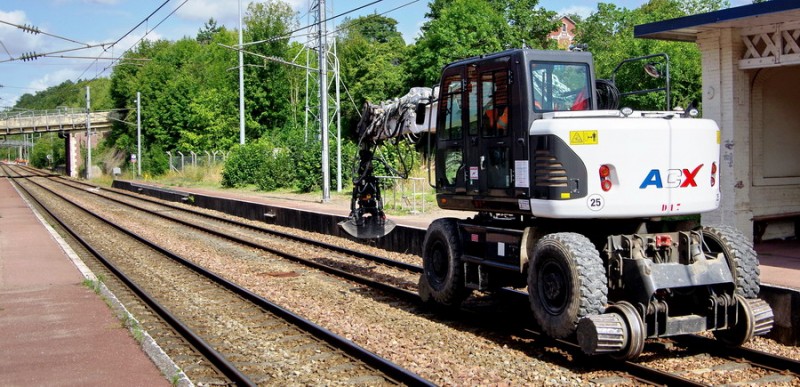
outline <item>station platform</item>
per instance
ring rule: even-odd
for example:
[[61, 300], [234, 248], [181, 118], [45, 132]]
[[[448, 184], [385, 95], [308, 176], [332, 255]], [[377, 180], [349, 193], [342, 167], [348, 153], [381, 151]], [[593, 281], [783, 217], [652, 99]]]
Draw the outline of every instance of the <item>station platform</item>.
[[[238, 190], [191, 188], [185, 187], [175, 188], [153, 185], [155, 187], [188, 193], [259, 203], [275, 206], [285, 207], [315, 213], [346, 217], [350, 212], [350, 202], [346, 198], [338, 197], [332, 197], [328, 202], [323, 202], [318, 194], [285, 194], [250, 192], [245, 192]], [[759, 242], [754, 246], [760, 260], [761, 283], [788, 288], [800, 291], [800, 240], [772, 240]], [[473, 214], [468, 212], [443, 210], [428, 206], [425, 212], [412, 215], [392, 215], [388, 217], [401, 226], [426, 229], [433, 220], [444, 217], [466, 218]], [[150, 183], [136, 182], [136, 184], [151, 185]]]
[[7, 386], [101, 386], [170, 386], [169, 382], [100, 297], [83, 284], [85, 268], [76, 266], [54, 236], [39, 219], [6, 178], [0, 178], [0, 332], [0, 385]]

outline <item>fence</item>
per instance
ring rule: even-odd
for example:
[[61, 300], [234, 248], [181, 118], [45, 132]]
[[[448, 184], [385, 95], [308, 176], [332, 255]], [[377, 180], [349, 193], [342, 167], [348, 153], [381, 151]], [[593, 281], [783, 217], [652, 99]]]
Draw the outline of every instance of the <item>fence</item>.
[[[384, 207], [398, 209], [409, 210], [411, 214], [425, 213], [425, 197], [431, 190], [425, 178], [404, 178], [393, 176], [376, 176], [381, 180], [395, 180], [391, 187], [383, 190], [383, 196]], [[388, 184], [382, 181], [380, 184], [385, 188]], [[398, 201], [398, 192], [399, 191], [400, 198]]]
[[200, 153], [190, 152], [187, 155], [179, 151], [173, 152], [165, 152], [169, 157], [170, 170], [181, 173], [185, 170], [186, 167], [209, 167], [224, 163], [230, 152], [216, 151], [211, 152], [205, 151]]

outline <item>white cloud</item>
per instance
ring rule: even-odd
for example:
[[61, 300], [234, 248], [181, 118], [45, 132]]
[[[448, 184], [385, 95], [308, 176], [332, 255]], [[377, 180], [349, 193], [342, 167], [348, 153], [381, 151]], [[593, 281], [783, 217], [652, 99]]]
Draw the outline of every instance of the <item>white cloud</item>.
[[[218, 23], [232, 26], [238, 24], [238, 0], [191, 0], [184, 5], [177, 11], [177, 15], [183, 19], [194, 21], [199, 21], [203, 22], [213, 18], [218, 21]], [[243, 0], [242, 7], [246, 7], [247, 1]]]
[[560, 15], [567, 15], [576, 14], [585, 19], [591, 15], [596, 9], [584, 6], [571, 6], [566, 8], [561, 9], [557, 12], [559, 16]]
[[[24, 52], [33, 52], [41, 48], [42, 41], [41, 36], [27, 33], [16, 27], [5, 24], [0, 24], [0, 40], [3, 44], [0, 48], [0, 58], [4, 59], [8, 59], [9, 53], [14, 57], [18, 57]], [[7, 12], [0, 10], [0, 19], [7, 22], [18, 25], [32, 25], [26, 16], [25, 12], [19, 10]]]
[[67, 80], [74, 80], [80, 75], [81, 71], [73, 68], [68, 68], [49, 72], [43, 76], [30, 82], [28, 88], [35, 90], [44, 90], [48, 88], [62, 83]]
[[[232, 29], [238, 27], [239, 13], [239, 0], [191, 0], [184, 5], [177, 11], [177, 15], [181, 18], [187, 20], [204, 22], [213, 17], [220, 25], [225, 25]], [[283, 0], [295, 11], [305, 10], [308, 6], [309, 0]], [[249, 3], [259, 1], [245, 0], [241, 0], [242, 12], [244, 14]]]

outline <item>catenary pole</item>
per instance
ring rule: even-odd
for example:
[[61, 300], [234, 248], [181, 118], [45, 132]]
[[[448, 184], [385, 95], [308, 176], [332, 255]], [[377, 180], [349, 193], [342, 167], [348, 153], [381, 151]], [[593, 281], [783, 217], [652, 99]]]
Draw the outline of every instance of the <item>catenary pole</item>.
[[137, 106], [137, 162], [137, 176], [141, 176], [141, 166], [142, 162], [141, 147], [141, 105], [140, 92], [137, 92], [137, 98], [136, 102]]
[[240, 144], [245, 144], [245, 129], [244, 100], [244, 78], [243, 47], [243, 34], [242, 11], [242, 2], [239, 0], [239, 29], [238, 33], [239, 47], [238, 55], [239, 63], [239, 98], [240, 132]]
[[86, 171], [85, 175], [87, 180], [91, 178], [91, 131], [90, 108], [90, 87], [86, 85], [86, 126], [87, 130], [86, 137], [87, 150]]
[[328, 109], [327, 86], [326, 28], [325, 17], [325, 0], [319, 0], [318, 7], [319, 16], [318, 20], [319, 26], [318, 30], [319, 36], [319, 66], [319, 81], [320, 111], [319, 115], [322, 140], [322, 158], [321, 162], [322, 166], [323, 182], [323, 202], [330, 202], [330, 181], [329, 158]]

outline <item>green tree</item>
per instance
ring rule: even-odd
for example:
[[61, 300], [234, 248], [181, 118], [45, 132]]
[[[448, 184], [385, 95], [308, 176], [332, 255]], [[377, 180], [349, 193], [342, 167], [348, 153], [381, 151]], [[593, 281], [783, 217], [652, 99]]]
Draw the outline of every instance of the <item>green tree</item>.
[[[288, 122], [286, 118], [291, 116], [290, 89], [287, 72], [296, 70], [290, 69], [284, 64], [249, 55], [245, 59], [247, 68], [245, 74], [246, 96], [246, 110], [251, 121], [246, 124], [247, 138], [259, 138], [273, 130], [280, 130], [286, 127]], [[246, 41], [261, 43], [248, 46], [247, 50], [265, 57], [273, 57], [285, 59], [289, 50], [289, 33], [296, 24], [296, 14], [287, 3], [277, 0], [269, 0], [259, 3], [250, 3], [244, 21], [246, 28], [244, 32]]]
[[51, 168], [65, 164], [65, 152], [64, 139], [59, 138], [56, 133], [44, 133], [35, 142], [30, 158], [31, 165], [37, 168]]
[[352, 129], [350, 133], [355, 133], [355, 127], [359, 119], [358, 110], [367, 100], [374, 103], [402, 95], [407, 91], [405, 74], [398, 70], [404, 63], [406, 47], [401, 34], [396, 30], [397, 20], [377, 15], [369, 15], [346, 21], [340, 26], [342, 33], [337, 42], [338, 54], [341, 64], [341, 76], [354, 100], [354, 103], [343, 103], [344, 127]]
[[548, 34], [556, 29], [561, 24], [557, 22], [556, 13], [537, 6], [539, 2], [538, 0], [491, 0], [490, 2], [503, 11], [504, 16], [508, 22], [507, 28], [499, 30], [503, 32], [503, 41], [506, 48], [518, 48], [524, 46], [541, 49], [556, 48], [556, 42], [552, 39], [548, 38]]
[[406, 69], [412, 85], [432, 85], [438, 78], [443, 66], [456, 60], [501, 50], [506, 47], [502, 34], [497, 32], [506, 29], [507, 23], [502, 12], [486, 0], [434, 0], [430, 5], [430, 13], [425, 16], [432, 18], [422, 26], [422, 34], [410, 51]]
[[[688, 15], [692, 12], [704, 12], [725, 6], [728, 1], [712, 0], [700, 0], [684, 2], [673, 0], [651, 0], [637, 9], [631, 10], [608, 3], [599, 3], [595, 12], [577, 26], [577, 42], [588, 44], [589, 49], [593, 54], [596, 72], [599, 78], [611, 78], [613, 70], [624, 59], [665, 52], [670, 58], [671, 93], [672, 106], [686, 106], [694, 100], [701, 101], [701, 81], [700, 52], [694, 43], [686, 43], [634, 38], [633, 33], [634, 26]], [[648, 77], [642, 70], [642, 65], [647, 62], [632, 62], [621, 67], [616, 74], [616, 82], [622, 92], [666, 86], [663, 78], [655, 79]], [[622, 100], [623, 105], [641, 109], [662, 109], [666, 106], [664, 92], [630, 96]], [[653, 61], [663, 72], [666, 65], [654, 57]]]
[[14, 108], [37, 110], [55, 110], [62, 107], [77, 108], [85, 109], [86, 105], [86, 87], [89, 86], [91, 94], [91, 110], [110, 110], [113, 106], [113, 102], [110, 97], [111, 83], [109, 79], [105, 78], [99, 78], [92, 80], [79, 80], [77, 83], [70, 80], [65, 81], [58, 85], [39, 91], [34, 94], [27, 93], [21, 96], [15, 105]]
[[211, 43], [214, 35], [222, 31], [222, 27], [218, 27], [216, 21], [212, 16], [198, 32], [196, 39], [199, 42], [205, 44]]

